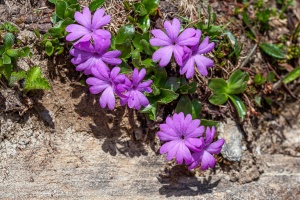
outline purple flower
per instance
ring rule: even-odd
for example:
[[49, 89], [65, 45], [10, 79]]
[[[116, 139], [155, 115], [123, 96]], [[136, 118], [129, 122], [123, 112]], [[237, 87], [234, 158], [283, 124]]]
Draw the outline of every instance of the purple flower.
[[125, 83], [118, 86], [118, 91], [121, 92], [126, 92], [123, 94], [119, 94], [120, 98], [120, 103], [122, 106], [128, 103], [129, 108], [133, 108], [133, 107], [138, 110], [141, 108], [141, 104], [142, 106], [146, 106], [150, 103], [146, 97], [143, 93], [144, 92], [150, 93], [152, 90], [150, 87], [151, 83], [152, 85], [152, 80], [149, 80], [141, 83], [146, 74], [146, 70], [144, 68], [140, 70], [140, 72], [139, 73], [137, 68], [135, 68], [133, 73], [132, 76], [132, 81], [131, 81], [127, 78], [125, 79]]
[[94, 67], [100, 67], [107, 68], [107, 64], [113, 65], [114, 66], [120, 64], [121, 64], [122, 60], [116, 57], [121, 56], [121, 52], [117, 50], [111, 51], [106, 52], [110, 46], [111, 43], [109, 39], [104, 38], [101, 36], [95, 36], [94, 41], [94, 46], [90, 41], [82, 42], [78, 43], [74, 45], [74, 48], [70, 50], [70, 54], [75, 57], [70, 61], [75, 65], [77, 65], [76, 68], [77, 71], [84, 71], [85, 74], [88, 75], [92, 73], [91, 69]]
[[[199, 72], [205, 77], [208, 73], [207, 67], [212, 67], [214, 63], [213, 60], [210, 59], [202, 55], [208, 53], [214, 48], [214, 42], [209, 43], [209, 37], [206, 37], [202, 42], [201, 44], [197, 43], [196, 45], [191, 47], [189, 54], [185, 60], [184, 58], [184, 63], [180, 70], [180, 74], [182, 74], [186, 73], [186, 78], [191, 78], [194, 74], [194, 65], [196, 64], [197, 67]], [[197, 29], [196, 33], [196, 37], [200, 39], [201, 35], [201, 31]]]
[[92, 94], [97, 94], [103, 91], [102, 95], [100, 97], [99, 101], [101, 108], [105, 108], [107, 105], [110, 110], [114, 109], [115, 105], [115, 97], [114, 92], [116, 91], [117, 85], [123, 82], [125, 78], [125, 75], [121, 74], [122, 75], [119, 74], [120, 70], [120, 68], [119, 67], [115, 67], [110, 71], [108, 67], [104, 67], [92, 68], [91, 70], [94, 77], [91, 77], [86, 80], [87, 84], [91, 85], [90, 89], [89, 89]]
[[197, 138], [204, 133], [204, 126], [200, 126], [200, 120], [196, 119], [192, 121], [192, 117], [189, 113], [185, 118], [183, 112], [180, 113], [173, 115], [173, 120], [171, 117], [167, 117], [166, 124], [161, 124], [159, 133], [158, 131], [158, 136], [161, 140], [166, 142], [160, 149], [160, 153], [163, 154], [167, 153], [167, 160], [171, 160], [175, 155], [177, 163], [182, 164], [184, 159], [186, 164], [191, 164], [193, 159], [190, 150], [194, 151], [202, 146], [204, 142], [203, 138]]
[[154, 46], [158, 46], [163, 47], [153, 53], [152, 59], [156, 62], [160, 60], [159, 65], [162, 67], [164, 67], [169, 63], [173, 53], [174, 53], [174, 58], [178, 65], [182, 66], [183, 62], [182, 58], [184, 54], [183, 46], [191, 46], [195, 45], [199, 42], [199, 38], [195, 37], [196, 30], [192, 28], [185, 29], [179, 36], [180, 28], [180, 23], [178, 19], [174, 18], [171, 25], [170, 21], [164, 21], [164, 27], [167, 34], [160, 30], [159, 29], [155, 29], [150, 32], [156, 37], [151, 39], [150, 40], [150, 44]]
[[212, 154], [218, 154], [221, 150], [224, 143], [225, 142], [224, 139], [220, 139], [213, 143], [211, 143], [213, 140], [215, 132], [215, 127], [211, 127], [213, 128], [211, 129], [208, 127], [207, 126], [206, 133], [206, 137], [204, 145], [196, 152], [192, 154], [193, 160], [192, 164], [189, 167], [189, 169], [193, 169], [196, 168], [201, 162], [201, 170], [205, 170], [209, 168], [207, 167], [213, 168], [215, 165], [216, 161]]
[[89, 41], [92, 37], [93, 39], [96, 35], [100, 35], [103, 37], [108, 38], [112, 37], [111, 36], [109, 32], [110, 31], [99, 29], [103, 26], [109, 23], [111, 18], [110, 19], [110, 15], [104, 15], [104, 9], [98, 9], [94, 14], [92, 19], [91, 13], [88, 7], [85, 7], [82, 13], [81, 13], [77, 11], [74, 16], [75, 20], [82, 25], [75, 24], [71, 24], [66, 27], [66, 31], [70, 33], [66, 36], [66, 41], [73, 41], [82, 38], [76, 43], [80, 42]]

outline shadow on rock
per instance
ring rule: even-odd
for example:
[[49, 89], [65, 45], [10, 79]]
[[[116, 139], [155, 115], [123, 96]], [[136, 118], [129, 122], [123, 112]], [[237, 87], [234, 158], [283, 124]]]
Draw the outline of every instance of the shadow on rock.
[[203, 194], [212, 193], [213, 192], [213, 188], [217, 187], [221, 180], [221, 179], [216, 180], [212, 182], [212, 177], [210, 176], [201, 180], [197, 179], [194, 174], [194, 173], [188, 170], [186, 166], [182, 165], [178, 165], [176, 166], [175, 166], [170, 169], [166, 169], [164, 173], [159, 175], [158, 180], [159, 182], [163, 184], [163, 186], [159, 189], [159, 193], [168, 197], [174, 196], [178, 197], [183, 196], [194, 196]]
[[[99, 95], [94, 95], [88, 92], [87, 87], [75, 85], [72, 95], [73, 98], [78, 98], [78, 92], [84, 94], [81, 98], [80, 102], [75, 106], [75, 111], [82, 117], [90, 117], [94, 123], [89, 123], [89, 128], [92, 133], [94, 137], [104, 141], [102, 145], [102, 150], [110, 155], [115, 156], [120, 153], [126, 156], [133, 157], [144, 155], [148, 154], [143, 143], [140, 141], [136, 141], [134, 137], [133, 137], [135, 129], [131, 127], [135, 126], [131, 115], [127, 112], [125, 107], [118, 106], [112, 111], [106, 108], [101, 108], [99, 104]], [[125, 120], [126, 117], [129, 120]]]

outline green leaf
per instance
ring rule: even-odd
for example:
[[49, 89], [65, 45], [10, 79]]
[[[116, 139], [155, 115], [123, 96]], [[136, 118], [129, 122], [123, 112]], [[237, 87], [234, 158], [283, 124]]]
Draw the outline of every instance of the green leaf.
[[116, 49], [120, 50], [122, 53], [120, 57], [120, 58], [124, 58], [126, 59], [130, 57], [131, 55], [131, 42], [128, 40], [127, 39], [124, 43], [120, 44], [116, 44]]
[[251, 27], [251, 25], [247, 14], [244, 10], [242, 13], [243, 20], [245, 24], [249, 27]]
[[159, 88], [163, 87], [163, 86], [165, 83], [167, 79], [167, 73], [165, 69], [165, 68], [160, 67], [156, 67], [155, 69], [154, 67], [154, 74], [155, 74], [151, 79], [153, 80], [153, 84], [157, 86]]
[[127, 63], [125, 59], [122, 59], [122, 62], [119, 66], [121, 69], [120, 73], [124, 74], [128, 74], [132, 72], [132, 70], [128, 64]]
[[246, 113], [246, 111], [247, 111], [245, 106], [242, 100], [235, 95], [229, 95], [229, 97], [231, 101], [236, 109], [238, 113], [239, 118], [240, 116], [241, 121], [243, 121], [245, 117]]
[[200, 117], [202, 110], [202, 105], [200, 101], [195, 99], [193, 99], [192, 102], [192, 115], [193, 119], [200, 119]]
[[227, 84], [225, 80], [221, 78], [213, 78], [211, 79], [210, 79], [208, 83], [208, 87], [215, 93], [226, 93]]
[[215, 93], [217, 94], [213, 94], [209, 99], [209, 102], [215, 105], [220, 105], [225, 103], [228, 99], [228, 95], [227, 94]]
[[281, 59], [285, 59], [285, 55], [284, 52], [275, 45], [273, 44], [267, 43], [263, 42], [265, 43], [260, 44], [260, 47], [265, 53], [274, 58]]
[[227, 36], [229, 40], [234, 51], [230, 54], [233, 55], [231, 54], [235, 54], [236, 58], [238, 58], [242, 49], [238, 43], [238, 42], [233, 34], [229, 31], [224, 31], [224, 32]]
[[126, 25], [125, 25], [120, 28], [117, 35], [115, 40], [116, 44], [123, 44], [126, 40], [131, 41], [131, 40], [134, 36], [135, 30], [134, 26], [130, 24]]
[[4, 66], [5, 65], [6, 65], [9, 64], [7, 65], [11, 64], [11, 59], [5, 52], [2, 56]]
[[150, 43], [144, 39], [143, 38], [140, 42], [140, 43], [142, 47], [144, 52], [148, 55], [152, 56], [153, 52], [154, 52], [152, 48], [151, 47]]
[[42, 73], [41, 69], [39, 68], [41, 67], [35, 66], [31, 68], [30, 68], [27, 73], [27, 76], [26, 81], [29, 82], [35, 81], [36, 79], [41, 77]]
[[203, 126], [208, 127], [206, 126], [213, 127], [211, 126], [217, 127], [219, 123], [219, 122], [211, 120], [201, 119], [201, 121], [200, 125]]
[[17, 49], [8, 49], [6, 52], [8, 56], [15, 58], [19, 56], [19, 50]]
[[4, 36], [3, 41], [3, 45], [4, 43], [5, 50], [9, 49], [13, 46], [15, 38], [13, 34], [11, 33], [6, 33]]
[[196, 92], [194, 91], [196, 91], [198, 87], [197, 82], [192, 82], [190, 83], [189, 83], [185, 85], [180, 86], [179, 89], [180, 93], [183, 94], [192, 94]]
[[0, 45], [0, 56], [5, 52], [5, 48], [4, 45]]
[[143, 16], [138, 19], [138, 27], [144, 32], [142, 33], [146, 33], [150, 26], [150, 22], [149, 15], [144, 15], [146, 16]]
[[291, 82], [299, 77], [300, 77], [300, 66], [298, 67], [297, 67], [290, 72], [284, 77], [283, 82], [286, 84]]
[[254, 98], [256, 104], [260, 107], [262, 107], [261, 102], [261, 96], [260, 95], [256, 95]]
[[131, 52], [132, 62], [132, 63], [134, 66], [135, 67], [139, 69], [140, 69], [141, 65], [141, 58], [140, 53], [138, 49], [137, 49]]
[[57, 0], [47, 0], [50, 2], [54, 4], [55, 4]]
[[124, 0], [123, 2], [124, 6], [127, 11], [130, 11], [131, 7], [130, 9], [130, 3], [128, 1]]
[[59, 18], [64, 19], [64, 17], [65, 11], [67, 7], [67, 3], [65, 1], [61, 0], [57, 0], [56, 4], [55, 5], [55, 9], [56, 13]]
[[134, 12], [138, 14], [139, 16], [143, 16], [148, 14], [148, 13], [144, 5], [145, 4], [143, 4], [139, 2], [133, 4], [133, 8]]
[[17, 82], [25, 78], [26, 76], [26, 72], [22, 70], [23, 71], [13, 72], [12, 71], [9, 81], [9, 86], [11, 86], [11, 87]]
[[53, 55], [54, 51], [54, 48], [51, 42], [49, 41], [47, 41], [45, 45], [45, 50], [47, 55], [49, 56]]
[[142, 3], [147, 11], [148, 14], [154, 14], [156, 11], [158, 7], [159, 0], [142, 0]]
[[91, 12], [92, 12], [101, 7], [105, 2], [105, 0], [93, 0], [91, 4], [90, 2], [89, 8]]
[[247, 82], [249, 79], [249, 74], [240, 70], [237, 70], [229, 77], [228, 84], [226, 91], [227, 94], [238, 94], [246, 90], [247, 86]]
[[256, 74], [254, 77], [254, 84], [257, 85], [261, 85], [265, 83], [266, 82], [266, 78], [264, 77], [260, 74]]
[[182, 112], [185, 114], [183, 115], [191, 114], [192, 112], [192, 104], [188, 96], [187, 95], [183, 95], [178, 102], [176, 108], [175, 107], [175, 112], [178, 113]]
[[152, 58], [148, 58], [144, 60], [141, 62], [141, 63], [143, 67], [147, 68], [154, 67], [155, 64], [152, 60]]
[[275, 75], [276, 74], [272, 71], [268, 73], [267, 77], [266, 81], [267, 79], [267, 82], [272, 82], [276, 81]]
[[167, 104], [177, 99], [179, 95], [171, 90], [166, 89], [162, 88], [160, 90], [161, 92], [159, 96], [158, 103]]
[[20, 55], [18, 55], [22, 58], [23, 58], [29, 55], [30, 51], [30, 48], [27, 46], [24, 47], [19, 50]]
[[4, 66], [0, 67], [0, 74], [3, 74], [7, 81], [8, 79], [9, 81], [12, 72], [13, 66], [9, 64], [5, 64]]
[[31, 90], [35, 90], [40, 89], [45, 90], [50, 89], [50, 85], [48, 81], [44, 78], [39, 78], [34, 81], [30, 82], [28, 82], [26, 80], [25, 91], [27, 92]]
[[142, 35], [138, 33], [135, 33], [134, 39], [132, 40], [134, 47], [138, 49], [142, 52], [144, 51], [143, 47], [144, 43], [142, 46], [141, 42], [143, 39], [147, 41], [149, 45], [149, 42], [148, 42], [150, 38], [149, 32], [146, 33], [142, 34]]
[[141, 110], [139, 111], [142, 113], [148, 114], [147, 115], [151, 120], [155, 121], [157, 116], [157, 103], [151, 104], [151, 102], [148, 106]]
[[34, 89], [50, 89], [50, 85], [48, 81], [44, 78], [40, 77], [42, 76], [42, 72], [40, 68], [41, 67], [35, 66], [28, 70], [27, 75], [25, 82], [25, 86], [24, 88], [26, 92], [27, 92]]
[[176, 92], [180, 85], [180, 79], [179, 79], [176, 77], [170, 77], [165, 83], [164, 88], [169, 89], [175, 92]]
[[151, 95], [152, 93], [155, 97], [156, 96], [160, 95], [160, 90], [155, 84], [151, 84], [152, 91]]

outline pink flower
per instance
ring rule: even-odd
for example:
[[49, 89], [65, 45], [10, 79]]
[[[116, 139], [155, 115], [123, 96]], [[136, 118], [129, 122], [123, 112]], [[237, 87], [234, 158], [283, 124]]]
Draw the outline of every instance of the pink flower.
[[110, 15], [104, 15], [104, 9], [98, 9], [94, 14], [92, 19], [91, 13], [88, 7], [85, 7], [82, 13], [78, 12], [75, 12], [74, 19], [81, 25], [75, 24], [71, 24], [66, 27], [66, 31], [70, 33], [66, 36], [66, 41], [74, 41], [78, 39], [77, 44], [78, 42], [82, 42], [89, 41], [92, 37], [93, 39], [96, 35], [100, 35], [105, 38], [111, 38], [110, 32], [106, 30], [100, 29], [103, 25], [104, 26], [110, 22]]
[[90, 89], [89, 89], [92, 94], [97, 94], [101, 92], [103, 92], [101, 96], [100, 97], [99, 101], [101, 108], [105, 108], [107, 105], [110, 110], [114, 109], [115, 105], [115, 97], [114, 93], [116, 92], [117, 86], [118, 84], [122, 83], [125, 79], [125, 75], [121, 74], [122, 75], [119, 74], [120, 70], [120, 68], [119, 67], [115, 67], [110, 71], [108, 67], [101, 67], [97, 68], [92, 68], [91, 70], [94, 77], [91, 77], [86, 80], [87, 84], [91, 85]]
[[[149, 80], [141, 83], [146, 74], [146, 69], [142, 68], [139, 73], [137, 68], [135, 68], [132, 76], [132, 80], [131, 81], [127, 78], [125, 79], [125, 83], [123, 84], [118, 85], [118, 90], [120, 98], [121, 98], [120, 103], [123, 107], [127, 102], [129, 108], [133, 108], [133, 107], [138, 110], [143, 106], [147, 106], [149, 103], [148, 98], [147, 100], [146, 96], [142, 93], [145, 92], [149, 93], [153, 91], [150, 87], [151, 83], [152, 85], [152, 80]], [[120, 94], [120, 93], [124, 93], [125, 94]]]
[[225, 139], [220, 139], [213, 143], [211, 143], [213, 140], [215, 132], [215, 127], [211, 127], [213, 128], [211, 129], [208, 127], [207, 126], [206, 133], [206, 137], [204, 145], [194, 153], [192, 155], [193, 158], [192, 163], [189, 167], [189, 169], [193, 169], [196, 168], [201, 162], [201, 170], [205, 170], [209, 168], [209, 167], [212, 168], [215, 166], [216, 161], [212, 154], [219, 154], [225, 141], [223, 140]]
[[110, 51], [106, 51], [109, 49], [110, 45], [111, 44], [110, 39], [103, 38], [102, 36], [94, 36], [94, 45], [89, 41], [77, 43], [78, 44], [74, 44], [74, 48], [70, 50], [70, 54], [74, 56], [71, 61], [74, 65], [77, 65], [76, 68], [77, 71], [84, 71], [85, 74], [88, 75], [92, 73], [91, 69], [94, 67], [98, 67], [107, 68], [107, 64], [109, 64], [113, 66], [121, 64], [122, 60], [117, 57], [121, 55], [121, 52], [117, 50]]
[[166, 143], [162, 145], [160, 149], [160, 153], [163, 154], [167, 153], [167, 160], [171, 160], [175, 156], [177, 163], [182, 164], [184, 159], [186, 164], [191, 164], [193, 160], [190, 150], [194, 151], [201, 147], [204, 142], [203, 138], [199, 138], [204, 132], [204, 126], [200, 126], [200, 120], [196, 119], [192, 121], [192, 117], [189, 113], [185, 118], [183, 112], [173, 115], [173, 118], [167, 116], [166, 124], [161, 124], [159, 133], [158, 131], [158, 136], [161, 141], [165, 141]]
[[150, 44], [153, 46], [158, 46], [163, 47], [153, 53], [152, 59], [156, 62], [159, 61], [159, 66], [164, 67], [169, 63], [173, 53], [174, 53], [174, 58], [178, 65], [182, 66], [183, 62], [182, 58], [184, 55], [183, 46], [191, 46], [196, 45], [199, 41], [199, 39], [195, 37], [196, 30], [192, 28], [185, 29], [179, 36], [180, 30], [180, 23], [178, 19], [174, 18], [172, 24], [168, 21], [164, 21], [164, 27], [167, 34], [162, 31], [158, 29], [155, 29], [151, 31], [155, 38], [150, 39]]
[[[194, 46], [191, 47], [186, 58], [184, 59], [184, 63], [182, 67], [180, 69], [180, 73], [181, 75], [185, 73], [186, 73], [186, 78], [189, 78], [193, 77], [194, 73], [195, 63], [198, 69], [198, 70], [203, 76], [207, 76], [208, 72], [207, 68], [213, 66], [214, 64], [213, 60], [204, 56], [203, 54], [209, 53], [214, 47], [214, 42], [209, 43], [209, 37], [206, 37], [201, 43], [199, 46], [199, 42]], [[196, 37], [200, 39], [199, 40], [200, 42], [201, 35], [201, 31], [197, 29], [196, 33]], [[185, 48], [185, 52], [189, 49]]]

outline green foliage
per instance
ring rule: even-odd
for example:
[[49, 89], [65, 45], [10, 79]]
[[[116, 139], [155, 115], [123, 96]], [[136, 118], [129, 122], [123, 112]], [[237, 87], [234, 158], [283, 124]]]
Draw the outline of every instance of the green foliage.
[[124, 1], [124, 7], [128, 10], [133, 10], [134, 12], [133, 16], [129, 16], [129, 20], [133, 25], [137, 25], [143, 33], [147, 33], [150, 27], [150, 16], [158, 14], [157, 13], [157, 12], [159, 0], [141, 0], [141, 1], [130, 4], [128, 1]]
[[232, 55], [236, 55], [234, 56], [238, 59], [242, 50], [242, 45], [239, 45], [238, 41], [237, 40], [233, 34], [229, 31], [224, 31], [225, 34], [228, 38], [233, 49], [233, 52], [228, 56], [231, 57]]
[[105, 0], [94, 0], [90, 3], [89, 8], [91, 12], [92, 12], [101, 7], [105, 2]]
[[284, 77], [283, 81], [285, 84], [289, 83], [293, 81], [299, 77], [300, 77], [300, 66], [298, 67], [297, 67], [290, 72]]
[[[200, 12], [200, 8], [198, 11], [198, 20], [197, 24], [193, 25], [196, 26], [194, 27], [201, 30], [203, 34], [204, 35], [209, 36], [211, 40], [214, 40], [220, 36], [221, 36], [222, 33], [226, 26], [221, 26], [215, 25], [216, 19], [216, 14], [211, 12], [211, 8], [209, 5], [208, 10], [208, 20], [207, 22], [201, 19]], [[190, 23], [189, 20], [188, 22]]]
[[214, 78], [210, 80], [209, 81], [208, 87], [213, 91], [213, 95], [209, 98], [209, 102], [215, 105], [220, 105], [225, 103], [229, 98], [235, 107], [241, 120], [243, 121], [246, 114], [246, 108], [244, 104], [240, 98], [236, 95], [245, 91], [247, 87], [247, 82], [249, 79], [249, 74], [240, 70], [237, 70], [230, 76], [227, 82], [224, 79], [220, 78]]
[[10, 23], [8, 22], [3, 23], [5, 24], [0, 24], [0, 30], [2, 30], [8, 32], [13, 33], [15, 34], [19, 32], [18, 28]]
[[[51, 17], [51, 21], [54, 25], [53, 27], [49, 29], [47, 33], [42, 36], [41, 35], [37, 30], [34, 31], [37, 37], [41, 40], [40, 43], [45, 49], [45, 51], [48, 56], [57, 55], [63, 53], [65, 46], [64, 40], [63, 40], [67, 33], [65, 30], [66, 27], [71, 24], [74, 23], [74, 16], [75, 12], [80, 10], [80, 6], [77, 0], [47, 0], [50, 2], [54, 4], [55, 4], [55, 13], [54, 11]], [[97, 8], [97, 5], [102, 2], [98, 0], [99, 1], [95, 1], [91, 4], [92, 8], [92, 9]]]
[[16, 28], [8, 23], [3, 25], [5, 33], [3, 39], [3, 45], [0, 45], [0, 77], [4, 77], [10, 87], [14, 86], [18, 81], [25, 80], [24, 91], [27, 92], [34, 89], [49, 89], [50, 85], [46, 79], [41, 77], [41, 71], [39, 67], [30, 68], [28, 72], [21, 70], [17, 70], [17, 60], [20, 58], [24, 58], [30, 54], [30, 48], [27, 46], [19, 46], [20, 43], [15, 43], [15, 35], [11, 32], [17, 33]]
[[279, 48], [276, 45], [264, 42], [260, 44], [260, 47], [265, 53], [274, 58], [281, 59], [285, 59], [285, 55], [283, 51]]
[[31, 91], [29, 90], [41, 89], [45, 90], [46, 89], [50, 89], [50, 85], [48, 81], [44, 78], [42, 78], [42, 72], [40, 68], [41, 67], [35, 66], [31, 68], [30, 68], [27, 74], [25, 82], [25, 88], [24, 86], [25, 92]]

